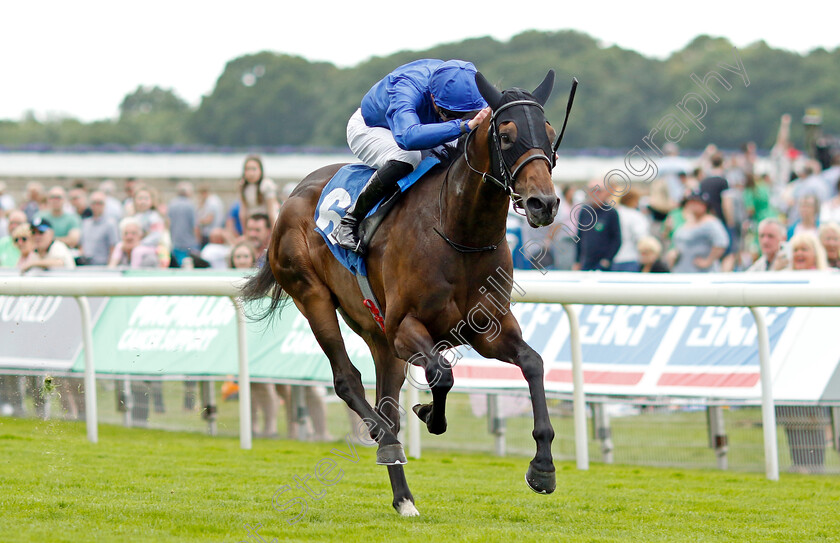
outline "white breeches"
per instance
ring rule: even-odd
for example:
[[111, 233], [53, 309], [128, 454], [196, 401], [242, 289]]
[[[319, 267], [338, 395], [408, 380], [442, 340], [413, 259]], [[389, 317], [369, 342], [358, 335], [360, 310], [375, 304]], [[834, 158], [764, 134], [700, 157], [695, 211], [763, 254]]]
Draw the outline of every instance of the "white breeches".
[[408, 163], [416, 168], [422, 159], [420, 151], [407, 151], [400, 148], [397, 144], [390, 130], [379, 127], [370, 127], [366, 125], [361, 112], [360, 107], [350, 118], [347, 125], [347, 141], [352, 152], [363, 162], [374, 169], [378, 169], [391, 160], [397, 160]]

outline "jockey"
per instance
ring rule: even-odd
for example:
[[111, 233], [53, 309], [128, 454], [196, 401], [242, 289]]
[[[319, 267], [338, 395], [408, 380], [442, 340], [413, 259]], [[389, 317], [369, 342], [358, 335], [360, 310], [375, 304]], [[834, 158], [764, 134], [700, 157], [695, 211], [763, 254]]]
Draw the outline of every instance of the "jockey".
[[456, 60], [422, 59], [399, 67], [373, 86], [364, 97], [360, 107], [349, 120], [347, 127], [347, 138], [351, 151], [363, 162], [376, 170], [359, 195], [330, 236], [342, 248], [353, 251], [360, 251], [360, 240], [358, 234], [358, 224], [374, 206], [394, 191], [399, 180], [413, 171], [421, 160], [421, 152], [452, 141], [474, 129], [489, 115], [489, 108], [477, 89], [475, 81], [476, 69], [472, 63]]

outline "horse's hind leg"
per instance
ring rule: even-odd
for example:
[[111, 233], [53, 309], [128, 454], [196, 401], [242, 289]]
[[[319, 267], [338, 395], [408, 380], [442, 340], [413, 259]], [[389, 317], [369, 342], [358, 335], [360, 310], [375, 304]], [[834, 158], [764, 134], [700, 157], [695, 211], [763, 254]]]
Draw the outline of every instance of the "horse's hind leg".
[[435, 344], [425, 325], [412, 316], [407, 316], [400, 324], [395, 335], [394, 346], [399, 356], [407, 361], [424, 367], [427, 381], [431, 389], [433, 400], [431, 404], [414, 406], [414, 410], [418, 417], [425, 422], [430, 433], [438, 435], [446, 432], [447, 424], [445, 414], [446, 397], [454, 382], [450, 364], [443, 356], [435, 352]]
[[[366, 400], [360, 372], [352, 364], [347, 353], [338, 323], [335, 306], [326, 287], [320, 284], [310, 285], [304, 289], [297, 290], [293, 296], [296, 304], [306, 318], [320, 346], [330, 361], [336, 394], [366, 422], [372, 438], [379, 443], [378, 463], [383, 464], [405, 463], [405, 458], [395, 432], [390, 431], [390, 426], [372, 407]], [[384, 449], [390, 456], [380, 454]]]
[[[396, 435], [399, 431], [400, 427], [401, 408], [399, 400], [400, 390], [405, 379], [404, 370], [405, 362], [393, 356], [387, 343], [383, 341], [376, 341], [371, 344], [371, 348], [376, 366], [377, 384], [376, 407], [381, 416], [391, 425], [391, 429]], [[405, 476], [403, 465], [388, 465], [388, 472], [393, 494], [393, 506], [402, 516], [416, 516], [420, 514], [414, 505], [414, 499], [409, 489]]]

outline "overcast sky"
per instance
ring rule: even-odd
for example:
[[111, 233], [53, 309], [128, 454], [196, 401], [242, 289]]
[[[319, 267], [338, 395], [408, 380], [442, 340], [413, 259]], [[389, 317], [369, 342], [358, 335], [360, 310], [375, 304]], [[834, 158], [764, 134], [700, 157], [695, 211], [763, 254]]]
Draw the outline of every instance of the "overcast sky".
[[49, 114], [64, 114], [87, 121], [115, 116], [121, 99], [139, 85], [156, 85], [171, 89], [195, 106], [204, 94], [210, 94], [227, 61], [242, 55], [266, 50], [299, 55], [311, 60], [326, 60], [343, 67], [402, 50], [420, 50], [439, 44], [488, 35], [503, 41], [527, 29], [548, 30], [574, 29], [588, 34], [608, 45], [614, 44], [662, 59], [701, 34], [726, 37], [740, 48], [761, 39], [776, 47], [804, 53], [816, 47], [836, 48], [840, 39], [834, 3], [802, 0], [784, 6], [713, 0], [674, 2], [574, 2], [555, 0], [460, 2], [421, 1], [408, 4], [391, 1], [315, 0], [291, 1], [240, 0], [235, 2], [180, 0], [146, 0], [138, 2], [84, 0], [60, 1], [31, 0], [3, 2], [0, 11], [3, 23], [0, 33], [0, 119], [18, 119], [29, 109], [42, 118]]

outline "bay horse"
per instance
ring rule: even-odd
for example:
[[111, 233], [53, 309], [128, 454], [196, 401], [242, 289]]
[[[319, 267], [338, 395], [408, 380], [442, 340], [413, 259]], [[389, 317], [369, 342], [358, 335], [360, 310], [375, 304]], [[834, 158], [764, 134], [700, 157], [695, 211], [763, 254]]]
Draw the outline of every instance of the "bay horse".
[[[519, 325], [510, 310], [511, 280], [502, 286], [499, 276], [512, 277], [512, 256], [506, 238], [506, 222], [511, 199], [533, 228], [553, 223], [559, 204], [551, 174], [564, 128], [552, 146], [555, 133], [542, 112], [554, 84], [554, 72], [550, 70], [541, 84], [531, 93], [516, 87], [500, 92], [479, 73], [475, 76], [478, 87], [493, 113], [459, 142], [462, 152], [432, 169], [395, 204], [368, 247], [367, 268], [372, 289], [384, 313], [384, 326], [373, 319], [353, 275], [336, 260], [315, 227], [315, 208], [324, 187], [343, 164], [326, 166], [305, 177], [282, 205], [270, 239], [267, 263], [241, 288], [244, 301], [271, 296], [271, 303], [256, 319], [270, 317], [290, 297], [307, 320], [333, 371], [335, 393], [366, 422], [372, 438], [378, 443], [377, 463], [387, 465], [393, 496], [392, 506], [403, 516], [419, 515], [404, 474], [405, 456], [397, 437], [400, 421], [398, 400], [408, 363], [423, 367], [434, 401], [413, 408], [434, 435], [446, 431], [445, 402], [453, 383], [452, 364], [441, 351], [463, 345], [484, 356], [519, 366], [528, 384], [533, 407], [536, 453], [526, 473], [526, 482], [534, 492], [548, 494], [555, 490], [555, 472], [551, 449], [554, 433], [546, 405], [543, 362], [539, 354], [524, 342]], [[347, 355], [336, 313], [368, 344], [376, 366], [376, 407], [367, 402], [360, 374]], [[566, 121], [574, 92], [574, 85], [566, 113]]]

